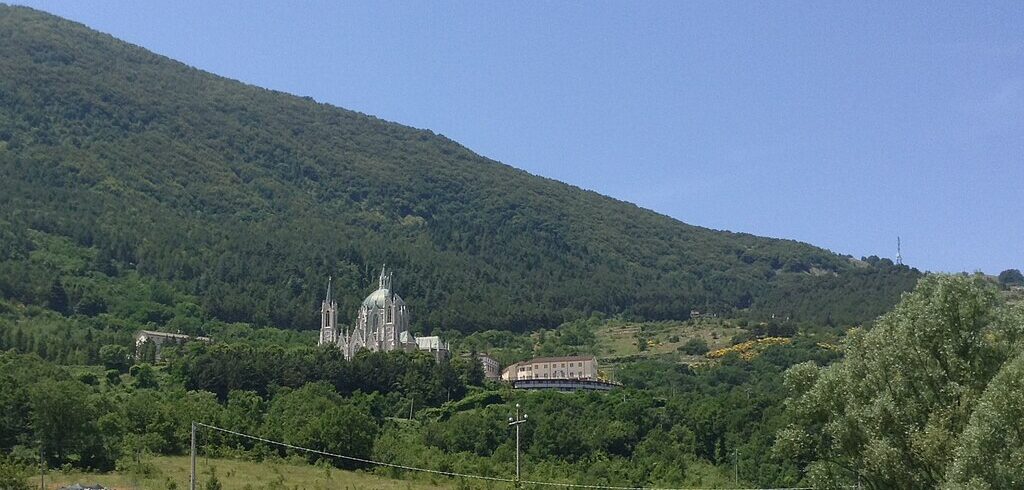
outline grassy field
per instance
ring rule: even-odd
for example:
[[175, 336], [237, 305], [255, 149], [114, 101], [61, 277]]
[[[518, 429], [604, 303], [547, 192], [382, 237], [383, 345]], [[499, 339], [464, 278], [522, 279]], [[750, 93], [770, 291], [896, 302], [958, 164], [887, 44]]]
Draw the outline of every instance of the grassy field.
[[[680, 352], [679, 348], [691, 338], [700, 338], [706, 341], [710, 351], [729, 346], [732, 336], [742, 331], [727, 320], [711, 319], [701, 319], [682, 322], [651, 322], [643, 323], [609, 322], [596, 329], [598, 357], [603, 366], [614, 365], [631, 359], [657, 357], [668, 357], [679, 362], [692, 363], [705, 362], [706, 358], [701, 355], [693, 356]], [[642, 338], [646, 343], [646, 349], [640, 350], [639, 343]]]
[[[198, 488], [204, 488], [210, 478], [211, 470], [215, 469], [217, 478], [224, 489], [337, 489], [431, 490], [457, 488], [457, 482], [441, 476], [432, 482], [425, 480], [395, 480], [360, 471], [349, 471], [291, 462], [254, 462], [224, 459], [198, 458], [197, 469], [200, 475]], [[130, 472], [116, 473], [49, 472], [46, 477], [46, 488], [55, 490], [67, 485], [78, 483], [89, 485], [98, 483], [109, 489], [163, 490], [168, 489], [186, 490], [189, 486], [189, 458], [184, 456], [171, 457], [158, 456], [147, 459], [142, 466], [146, 468], [137, 475]], [[29, 482], [38, 489], [39, 481], [38, 475]]]
[[[297, 462], [281, 461], [254, 462], [228, 459], [209, 459], [201, 456], [197, 461], [198, 480], [197, 489], [207, 489], [214, 468], [222, 489], [278, 490], [282, 489], [339, 490], [371, 489], [394, 490], [432, 490], [447, 489], [470, 490], [512, 490], [512, 484], [474, 480], [468, 481], [440, 476], [406, 480], [393, 479], [361, 471], [347, 471]], [[67, 472], [53, 471], [46, 474], [46, 489], [53, 490], [77, 483], [84, 485], [99, 484], [111, 490], [187, 490], [189, 486], [189, 458], [184, 456], [156, 456], [145, 459], [143, 475], [138, 472], [88, 473], [76, 471]], [[687, 467], [686, 488], [735, 488], [735, 484], [727, 471], [702, 462], [696, 462]], [[559, 487], [523, 485], [525, 490], [543, 490]], [[38, 475], [29, 480], [30, 488], [39, 488]]]

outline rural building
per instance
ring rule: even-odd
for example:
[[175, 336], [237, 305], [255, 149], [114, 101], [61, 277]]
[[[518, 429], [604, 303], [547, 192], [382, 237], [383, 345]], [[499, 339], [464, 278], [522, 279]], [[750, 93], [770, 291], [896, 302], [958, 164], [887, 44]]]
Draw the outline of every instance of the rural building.
[[498, 380], [501, 376], [500, 363], [496, 360], [485, 353], [477, 353], [477, 359], [481, 364], [485, 375], [485, 379], [492, 380]]
[[501, 379], [510, 382], [521, 380], [544, 379], [569, 379], [594, 380], [598, 379], [597, 360], [592, 356], [565, 356], [561, 357], [548, 357], [536, 358], [511, 365], [502, 372]]
[[212, 342], [211, 338], [198, 336], [191, 336], [182, 334], [143, 330], [135, 334], [135, 339], [136, 357], [141, 358], [147, 345], [153, 345], [155, 349], [155, 360], [159, 360], [163, 349], [166, 344], [177, 345], [181, 345], [190, 341]]

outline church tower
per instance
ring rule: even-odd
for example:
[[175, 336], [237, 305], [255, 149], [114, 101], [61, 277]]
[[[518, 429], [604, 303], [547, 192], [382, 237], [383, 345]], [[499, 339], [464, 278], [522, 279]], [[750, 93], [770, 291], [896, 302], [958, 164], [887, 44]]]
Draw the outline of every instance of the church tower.
[[332, 281], [330, 277], [329, 279], [326, 296], [322, 304], [321, 313], [321, 322], [320, 335], [318, 345], [335, 344], [339, 338], [339, 333], [337, 325], [337, 304], [332, 297]]

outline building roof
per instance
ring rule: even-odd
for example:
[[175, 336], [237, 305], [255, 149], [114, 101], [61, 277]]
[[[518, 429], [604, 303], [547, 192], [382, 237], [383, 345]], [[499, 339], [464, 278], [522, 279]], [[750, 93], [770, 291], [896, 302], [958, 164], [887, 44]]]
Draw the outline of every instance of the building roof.
[[389, 288], [380, 288], [373, 292], [364, 299], [362, 303], [363, 306], [373, 308], [381, 308], [385, 307], [388, 298], [391, 297], [393, 302], [398, 305], [404, 305], [404, 302], [400, 296], [391, 292]]
[[389, 289], [381, 288], [374, 291], [363, 300], [362, 305], [369, 307], [381, 308], [385, 306], [387, 298], [390, 294]]
[[541, 362], [552, 362], [575, 361], [594, 361], [596, 360], [594, 356], [562, 356], [558, 357], [540, 357], [520, 362], [523, 364], [529, 364]]
[[447, 350], [448, 348], [447, 344], [442, 341], [439, 336], [426, 336], [422, 337], [416, 337], [416, 342], [420, 350]]
[[198, 336], [195, 337], [183, 334], [154, 331], [145, 330], [141, 330], [134, 336], [137, 338], [143, 335], [154, 337], [159, 337], [177, 339], [186, 340], [211, 341], [211, 338]]

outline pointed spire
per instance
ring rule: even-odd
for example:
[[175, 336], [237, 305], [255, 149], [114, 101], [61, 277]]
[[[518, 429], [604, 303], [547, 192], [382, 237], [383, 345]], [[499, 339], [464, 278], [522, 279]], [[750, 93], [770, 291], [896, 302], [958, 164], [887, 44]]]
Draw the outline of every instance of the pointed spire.
[[329, 304], [331, 303], [332, 293], [332, 276], [329, 276], [329, 278], [325, 302]]
[[379, 288], [382, 289], [386, 288], [385, 284], [386, 270], [386, 264], [384, 264], [383, 263], [381, 272], [379, 278]]

